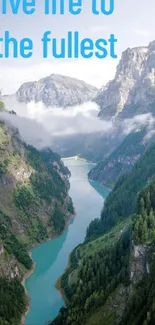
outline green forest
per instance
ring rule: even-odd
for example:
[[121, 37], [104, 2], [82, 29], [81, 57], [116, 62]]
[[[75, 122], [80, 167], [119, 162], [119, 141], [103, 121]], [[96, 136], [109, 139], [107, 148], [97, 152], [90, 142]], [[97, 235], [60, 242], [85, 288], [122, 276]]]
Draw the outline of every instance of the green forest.
[[[87, 231], [85, 243], [76, 248], [72, 253], [70, 259], [70, 265], [61, 278], [61, 286], [66, 297], [67, 307], [61, 309], [59, 315], [51, 324], [56, 325], [102, 325], [105, 320], [105, 324], [112, 325], [116, 324], [123, 325], [155, 325], [155, 219], [155, 167], [154, 163], [155, 159], [155, 146], [152, 146], [136, 164], [132, 171], [121, 176], [106, 201], [102, 212], [101, 219], [97, 219], [91, 223]], [[133, 285], [131, 277], [131, 267], [134, 258], [134, 248], [138, 245], [144, 248], [145, 254], [144, 262], [145, 266], [145, 270], [141, 277]], [[125, 295], [125, 302], [120, 301], [120, 305], [124, 303], [123, 308], [123, 312], [118, 317], [114, 302], [112, 310], [109, 306], [112, 298], [117, 300], [122, 289]], [[122, 224], [121, 231], [117, 227]]]
[[26, 307], [25, 292], [23, 287], [17, 279], [11, 280], [10, 280], [0, 277], [0, 325], [16, 325], [20, 324], [21, 316], [25, 311]]
[[[117, 243], [117, 245], [102, 249], [94, 255], [88, 257], [82, 260], [78, 268], [77, 279], [73, 286], [68, 286], [68, 273], [63, 275], [62, 280], [62, 285], [66, 295], [69, 302], [69, 309], [62, 308], [56, 320], [51, 324], [62, 325], [79, 325], [83, 324], [85, 319], [90, 315], [98, 308], [103, 305], [110, 294], [118, 287], [120, 283], [127, 285], [129, 284], [129, 261], [131, 245], [130, 236], [130, 229], [122, 235], [120, 239]], [[72, 255], [72, 271], [74, 266], [75, 260]]]
[[101, 235], [105, 233], [123, 219], [128, 217], [135, 211], [138, 192], [147, 184], [148, 180], [152, 178], [155, 174], [155, 163], [154, 165], [155, 157], [155, 145], [153, 145], [138, 161], [131, 171], [120, 176], [113, 189], [107, 198], [101, 215], [101, 219], [96, 219], [92, 221], [87, 230], [87, 239], [97, 236]]

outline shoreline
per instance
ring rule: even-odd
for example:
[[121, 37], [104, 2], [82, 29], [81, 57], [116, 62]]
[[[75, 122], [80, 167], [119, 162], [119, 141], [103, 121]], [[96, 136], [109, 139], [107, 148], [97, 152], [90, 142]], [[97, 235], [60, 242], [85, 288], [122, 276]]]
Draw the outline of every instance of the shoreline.
[[71, 157], [67, 157], [61, 158], [62, 161], [66, 161], [70, 160], [81, 161], [85, 162], [89, 164], [97, 165], [97, 163], [90, 161], [84, 158], [82, 158], [78, 156], [73, 156]]
[[62, 274], [57, 280], [55, 284], [55, 288], [59, 291], [65, 303], [66, 306], [69, 302], [67, 298], [64, 290], [61, 286], [61, 280], [63, 275], [67, 270], [68, 269], [70, 268], [71, 264], [70, 260], [71, 254], [71, 253], [69, 254], [68, 263], [63, 273]]
[[[21, 325], [24, 325], [25, 323], [25, 321], [26, 317], [30, 310], [30, 298], [28, 294], [28, 292], [26, 288], [25, 283], [26, 279], [28, 279], [33, 273], [35, 269], [36, 265], [36, 264], [33, 260], [33, 265], [30, 271], [29, 271], [25, 273], [21, 283], [24, 288], [26, 297], [26, 310], [24, 314], [22, 316], [21, 321]], [[32, 256], [32, 254], [33, 253], [29, 252], [29, 255]]]
[[112, 191], [113, 187], [114, 186], [110, 186], [103, 182], [97, 181], [99, 180], [95, 180], [93, 179], [88, 177], [89, 182], [90, 181], [93, 181], [98, 183], [103, 187], [104, 187], [110, 191]]
[[67, 306], [68, 302], [68, 300], [62, 287], [61, 286], [61, 282], [62, 274], [57, 280], [55, 284], [55, 287], [59, 292], [63, 300], [64, 300], [65, 306]]
[[[26, 280], [34, 273], [36, 267], [36, 263], [35, 263], [32, 258], [33, 264], [31, 270], [30, 270], [24, 274], [23, 278], [21, 282], [21, 284], [24, 288], [26, 297], [26, 310], [22, 316], [21, 319], [20, 323], [21, 325], [25, 325], [26, 316], [27, 316], [30, 310], [30, 298], [28, 294], [28, 292], [25, 285]], [[70, 217], [66, 222], [66, 224], [63, 231], [60, 235], [54, 235], [53, 237], [49, 238], [46, 240], [39, 243], [34, 244], [28, 249], [30, 250], [41, 245], [57, 238], [63, 234], [63, 233], [70, 224], [75, 218], [76, 216], [76, 212], [75, 214], [70, 216]], [[30, 251], [29, 250], [29, 255], [32, 256], [32, 252]], [[64, 301], [66, 304], [65, 300]]]

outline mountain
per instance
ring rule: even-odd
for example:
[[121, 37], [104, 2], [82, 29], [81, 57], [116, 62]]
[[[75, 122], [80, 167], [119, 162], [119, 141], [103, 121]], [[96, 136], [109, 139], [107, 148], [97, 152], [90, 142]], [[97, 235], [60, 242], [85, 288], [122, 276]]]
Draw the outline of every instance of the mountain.
[[148, 132], [147, 128], [143, 128], [134, 131], [127, 135], [121, 144], [106, 158], [102, 161], [97, 164], [88, 174], [89, 178], [98, 181], [106, 186], [111, 188], [116, 182], [121, 174], [125, 173], [130, 171], [137, 161], [145, 152], [151, 145], [155, 140], [155, 136], [153, 132], [152, 136], [148, 140], [147, 137]]
[[102, 234], [108, 231], [112, 227], [116, 225], [119, 221], [123, 220], [133, 213], [135, 209], [136, 205], [136, 197], [138, 193], [142, 188], [144, 186], [155, 176], [155, 166], [154, 162], [155, 154], [155, 144], [153, 144], [138, 160], [130, 172], [121, 175], [115, 185], [113, 189], [106, 200], [104, 206], [104, 208], [101, 215], [101, 219], [97, 219], [92, 222], [89, 227], [87, 232], [87, 236], [89, 239], [92, 235], [92, 233], [97, 235]]
[[[155, 40], [145, 47], [129, 48], [123, 52], [122, 57], [118, 65], [114, 80], [110, 81], [106, 86], [101, 88], [93, 99], [100, 107], [99, 118], [113, 121], [114, 129], [111, 133], [105, 134], [101, 132], [89, 136], [81, 135], [74, 137], [74, 147], [70, 138], [56, 139], [57, 143], [56, 143], [59, 153], [65, 156], [72, 156], [79, 154], [86, 159], [98, 162], [103, 159], [105, 161], [97, 167], [99, 172], [100, 171], [104, 174], [104, 178], [102, 176], [97, 176], [96, 169], [90, 173], [93, 179], [104, 181], [108, 182], [108, 177], [110, 182], [117, 180], [116, 174], [118, 171], [118, 177], [122, 171], [130, 170], [136, 160], [145, 150], [145, 144], [143, 147], [143, 138], [138, 145], [136, 138], [136, 135], [133, 135], [133, 144], [132, 141], [132, 135], [125, 140], [125, 134], [123, 128], [123, 124], [124, 120], [133, 118], [137, 115], [141, 115], [147, 113], [154, 115], [155, 113], [155, 81], [154, 77], [155, 73]], [[123, 152], [123, 145], [122, 143], [120, 157], [114, 161], [113, 156], [107, 160], [106, 159], [124, 140], [130, 143], [130, 150]], [[109, 174], [109, 170], [108, 168], [106, 178], [104, 171], [101, 167], [104, 166], [105, 162], [114, 167], [113, 169], [114, 175]], [[149, 145], [150, 138], [146, 147]], [[136, 143], [136, 149], [133, 148]]]
[[32, 269], [32, 260], [28, 253], [28, 248], [35, 244], [37, 244], [61, 233], [64, 229], [66, 224], [74, 214], [72, 202], [68, 194], [70, 173], [60, 160], [60, 156], [52, 152], [52, 150], [40, 151], [22, 141], [17, 129], [4, 122], [0, 115], [0, 306], [0, 324], [15, 325], [19, 324], [22, 315], [26, 308], [25, 291], [21, 284], [24, 275], [27, 271]]
[[122, 57], [118, 65], [116, 73], [114, 80], [110, 81], [105, 87], [98, 92], [97, 96], [93, 99], [96, 103], [100, 105], [100, 111], [99, 116], [104, 119], [119, 118], [123, 119], [128, 117], [132, 117], [135, 115], [144, 113], [152, 111], [154, 114], [155, 110], [155, 66], [155, 40], [146, 47], [129, 48], [123, 52]]
[[24, 83], [18, 90], [15, 95], [12, 96], [19, 102], [23, 102], [27, 103], [32, 101], [39, 102], [43, 102], [44, 105], [48, 107], [61, 107], [65, 108], [71, 106], [75, 106], [91, 100], [95, 96], [97, 92], [97, 88], [87, 84], [83, 81], [65, 76], [53, 74], [49, 76], [44, 78], [43, 78], [38, 81]]
[[[155, 139], [154, 134], [155, 97], [155, 40], [146, 47], [140, 47], [129, 49], [123, 52], [122, 57], [118, 65], [115, 78], [99, 91], [97, 95], [93, 100], [100, 105], [100, 118], [113, 120], [113, 125], [119, 132], [115, 131], [115, 143], [109, 136], [109, 149], [112, 144], [113, 152], [108, 149], [101, 162], [90, 172], [89, 176], [91, 179], [98, 180], [108, 186], [112, 187], [122, 173], [130, 171], [138, 159], [152, 143]], [[143, 123], [136, 128], [136, 117], [148, 123], [150, 117], [152, 120], [152, 126], [146, 127], [145, 128]], [[135, 123], [135, 130], [125, 136], [124, 130], [131, 123], [132, 127]]]
[[155, 153], [155, 144], [138, 161], [135, 167], [126, 176], [119, 178], [115, 187], [109, 195], [104, 206], [101, 218], [98, 222], [100, 232], [96, 231], [97, 220], [93, 222], [88, 230], [85, 242], [74, 249], [70, 257], [70, 262], [65, 272], [59, 280], [59, 284], [66, 302], [66, 307], [61, 308], [58, 316], [50, 325], [100, 325], [104, 324], [113, 325], [153, 325], [155, 322], [155, 308], [154, 304], [155, 286], [155, 262], [154, 258], [155, 250], [155, 178], [151, 179], [155, 174], [155, 167], [154, 163]]

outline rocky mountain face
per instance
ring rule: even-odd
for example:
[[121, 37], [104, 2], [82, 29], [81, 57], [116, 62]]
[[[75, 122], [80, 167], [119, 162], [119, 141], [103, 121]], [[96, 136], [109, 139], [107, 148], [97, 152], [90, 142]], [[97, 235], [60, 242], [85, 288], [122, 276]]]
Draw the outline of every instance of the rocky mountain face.
[[[134, 166], [137, 160], [151, 144], [154, 140], [154, 129], [153, 124], [144, 129], [144, 125], [139, 125], [136, 131], [132, 131], [125, 138], [124, 134], [123, 127], [128, 127], [128, 122], [133, 126], [136, 120], [132, 120], [135, 116], [149, 113], [148, 117], [155, 114], [155, 40], [146, 47], [139, 47], [131, 49], [127, 49], [122, 55], [122, 57], [118, 65], [115, 78], [111, 81], [99, 92], [94, 100], [99, 104], [101, 109], [99, 115], [103, 119], [112, 120], [118, 131], [116, 134], [116, 142], [117, 144], [113, 152], [107, 152], [108, 158], [105, 155], [103, 160], [90, 172], [89, 177], [99, 181], [111, 187], [122, 173], [127, 172]], [[111, 141], [109, 137], [109, 148]], [[151, 123], [154, 123], [153, 118]]]
[[22, 85], [19, 89], [14, 96], [20, 102], [25, 102], [27, 103], [32, 101], [39, 102], [43, 102], [45, 106], [60, 107], [66, 108], [66, 107], [78, 105], [91, 100], [95, 96], [97, 92], [97, 88], [87, 84], [83, 81], [78, 80], [70, 77], [53, 74], [49, 76], [38, 81], [32, 82], [28, 82]]
[[149, 44], [149, 47], [139, 47], [131, 49], [129, 47], [124, 53], [123, 51], [122, 57], [118, 65], [116, 73], [114, 80], [111, 81], [102, 89], [98, 93], [94, 100], [95, 102], [99, 104], [101, 109], [99, 114], [101, 118], [108, 119], [123, 118], [132, 117], [135, 115], [153, 111], [154, 114], [155, 90], [155, 40]]

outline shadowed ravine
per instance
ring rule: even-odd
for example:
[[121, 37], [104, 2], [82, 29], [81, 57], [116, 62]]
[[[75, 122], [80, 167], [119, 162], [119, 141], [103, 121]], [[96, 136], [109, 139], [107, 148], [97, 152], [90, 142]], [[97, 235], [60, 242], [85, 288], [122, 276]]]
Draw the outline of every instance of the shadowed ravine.
[[73, 248], [83, 241], [85, 237], [87, 226], [89, 225], [90, 221], [99, 216], [103, 205], [103, 199], [108, 195], [108, 190], [97, 183], [88, 181], [87, 175], [93, 166], [92, 164], [78, 160], [68, 160], [64, 162], [70, 170], [72, 175], [70, 181], [71, 186], [70, 191], [70, 195], [72, 198], [76, 212], [76, 218], [70, 224], [61, 236], [37, 247], [32, 250], [32, 257], [36, 264], [35, 272], [26, 281], [26, 286], [30, 299], [30, 311], [27, 316], [25, 323], [25, 325], [43, 325], [47, 324], [49, 320], [53, 320], [57, 316], [59, 309], [65, 304], [60, 294], [55, 287], [55, 283], [58, 278], [63, 272], [67, 265], [69, 255]]

